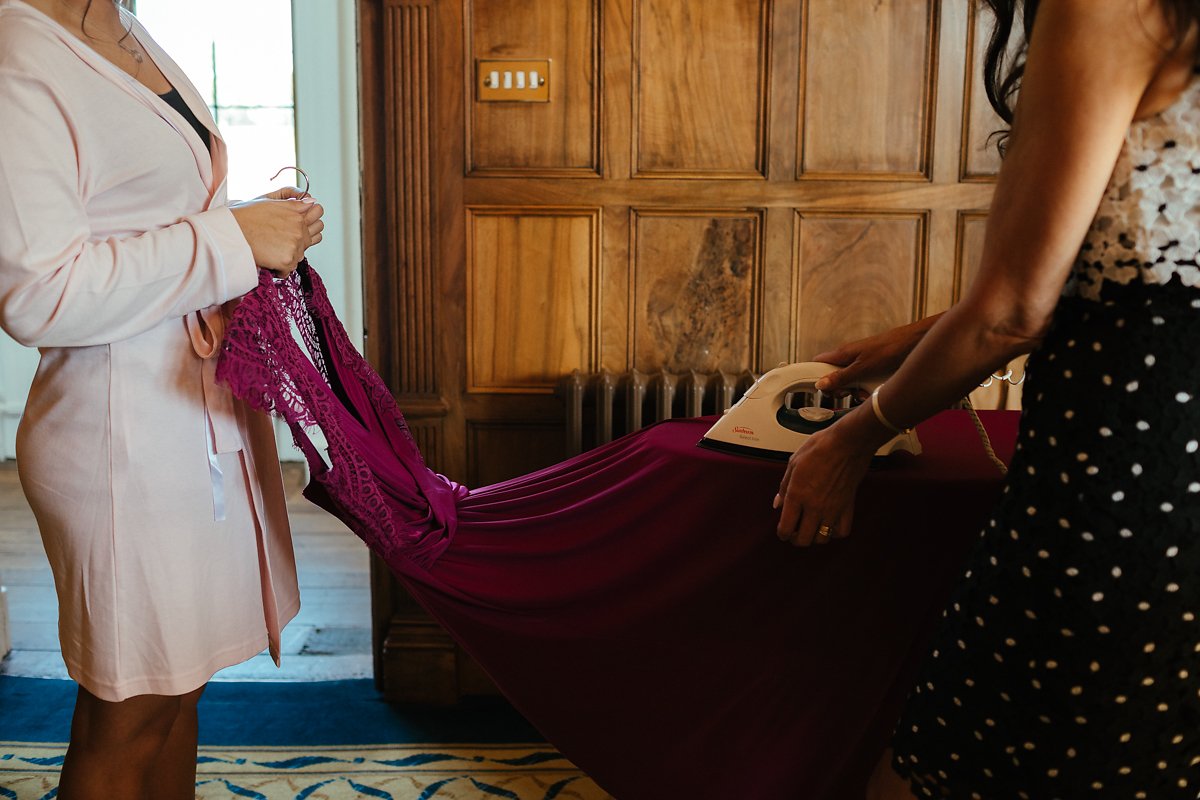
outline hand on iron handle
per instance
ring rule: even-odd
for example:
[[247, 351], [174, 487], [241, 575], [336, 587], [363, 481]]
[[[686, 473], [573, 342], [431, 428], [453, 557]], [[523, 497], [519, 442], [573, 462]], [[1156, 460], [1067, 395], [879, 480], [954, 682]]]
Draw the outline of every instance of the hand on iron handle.
[[852, 529], [856, 491], [866, 474], [875, 451], [892, 435], [877, 422], [866, 406], [859, 406], [834, 425], [807, 438], [790, 458], [775, 500], [775, 508], [782, 508], [777, 530], [778, 537], [795, 545], [805, 547], [847, 537]]
[[833, 395], [844, 393], [848, 387], [881, 382], [891, 376], [924, 336], [940, 315], [939, 314], [862, 339], [843, 344], [832, 350], [816, 355], [812, 360], [832, 364], [843, 368], [828, 374], [816, 382], [816, 389]]

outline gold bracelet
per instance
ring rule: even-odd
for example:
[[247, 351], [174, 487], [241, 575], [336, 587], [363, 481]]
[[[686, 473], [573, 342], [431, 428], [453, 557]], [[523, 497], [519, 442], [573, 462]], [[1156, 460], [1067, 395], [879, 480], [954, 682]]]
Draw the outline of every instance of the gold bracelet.
[[882, 387], [882, 385], [874, 390], [871, 395], [870, 402], [872, 409], [877, 420], [885, 427], [896, 434], [903, 434], [911, 432], [911, 428], [900, 428], [889, 421], [883, 413], [880, 407], [878, 397], [879, 392]]

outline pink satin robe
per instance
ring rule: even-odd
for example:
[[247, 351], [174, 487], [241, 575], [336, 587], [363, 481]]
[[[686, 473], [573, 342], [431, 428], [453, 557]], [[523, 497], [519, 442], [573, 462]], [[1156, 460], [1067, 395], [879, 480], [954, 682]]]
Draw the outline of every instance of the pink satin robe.
[[270, 420], [235, 400], [212, 379], [227, 303], [255, 287], [258, 274], [248, 245], [226, 204], [226, 148], [201, 97], [176, 65], [127, 13], [134, 35], [212, 134], [212, 156], [190, 125], [164, 101], [46, 16], [19, 0], [0, 0], [0, 327], [20, 342], [40, 349], [41, 359], [17, 436], [19, 476], [41, 531], [59, 595], [61, 648], [70, 675], [95, 695], [110, 702], [145, 693], [176, 695], [198, 688], [221, 668], [243, 661], [268, 646], [278, 661], [280, 631], [299, 609], [294, 557]]

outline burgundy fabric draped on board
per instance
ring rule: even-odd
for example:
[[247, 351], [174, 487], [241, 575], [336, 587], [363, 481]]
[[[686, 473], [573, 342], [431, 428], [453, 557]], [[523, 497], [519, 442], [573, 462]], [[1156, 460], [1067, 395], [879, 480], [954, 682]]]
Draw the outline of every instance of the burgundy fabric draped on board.
[[[865, 779], [886, 741], [943, 606], [1001, 484], [964, 412], [946, 412], [918, 429], [926, 452], [873, 471], [860, 490], [854, 536], [827, 546], [798, 550], [775, 539], [772, 503], [782, 466], [720, 454], [694, 446], [712, 419], [666, 421], [541, 471], [470, 491], [426, 468], [391, 394], [346, 338], [315, 271], [305, 265], [286, 282], [263, 273], [259, 287], [242, 301], [228, 329], [218, 374], [238, 396], [287, 420], [312, 469], [305, 496], [345, 521], [480, 664], [519, 710], [556, 746], [616, 798], [861, 799]], [[1009, 458], [1016, 429], [1015, 413], [982, 415], [1002, 458]], [[308, 437], [318, 427], [329, 445], [322, 451]], [[307, 358], [291, 334], [294, 322], [311, 354]]]

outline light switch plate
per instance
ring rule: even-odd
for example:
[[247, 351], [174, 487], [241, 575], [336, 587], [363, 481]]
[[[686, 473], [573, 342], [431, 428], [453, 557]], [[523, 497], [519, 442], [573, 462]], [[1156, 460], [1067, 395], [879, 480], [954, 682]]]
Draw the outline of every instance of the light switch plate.
[[522, 60], [494, 59], [481, 59], [477, 61], [476, 77], [477, 101], [482, 102], [550, 102], [550, 69], [551, 63], [549, 59]]

